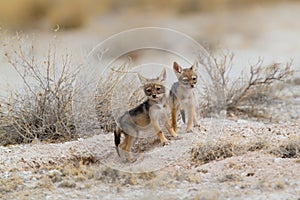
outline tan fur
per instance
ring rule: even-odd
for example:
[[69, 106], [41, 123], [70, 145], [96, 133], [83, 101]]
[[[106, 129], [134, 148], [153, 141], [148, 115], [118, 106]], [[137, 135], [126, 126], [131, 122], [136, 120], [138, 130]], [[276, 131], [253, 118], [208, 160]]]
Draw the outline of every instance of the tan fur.
[[[176, 133], [178, 128], [177, 125], [177, 118], [178, 110], [184, 111], [183, 114], [187, 112], [188, 116], [187, 127], [187, 132], [192, 132], [192, 128], [194, 123], [194, 126], [199, 126], [196, 114], [195, 102], [195, 98], [194, 91], [196, 87], [198, 77], [197, 74], [197, 67], [193, 65], [189, 68], [183, 69], [178, 63], [174, 62], [173, 69], [179, 81], [173, 84], [170, 93], [169, 100], [171, 109], [172, 119], [172, 127]], [[186, 116], [182, 116], [183, 118]]]
[[[172, 109], [172, 126], [175, 132], [177, 132], [178, 129], [177, 124], [177, 113], [178, 107], [177, 109], [175, 105]], [[176, 102], [178, 101], [174, 102], [174, 104], [179, 104]]]
[[[158, 121], [159, 116], [163, 116], [166, 121], [166, 126], [168, 131], [172, 136], [176, 137], [177, 135], [172, 128], [171, 123], [168, 117], [165, 109], [167, 106], [167, 101], [164, 87], [166, 76], [166, 72], [167, 71], [163, 70], [158, 78], [154, 79], [148, 79], [138, 74], [140, 80], [143, 85], [144, 92], [147, 97], [146, 101], [134, 108], [124, 113], [118, 120], [118, 126], [115, 132], [115, 142], [117, 149], [118, 154], [123, 151], [126, 153], [126, 159], [131, 162], [135, 160], [131, 158], [130, 151], [132, 146], [133, 140], [138, 135], [139, 131], [152, 126], [157, 134], [158, 137], [163, 145], [168, 144], [168, 141], [163, 133]], [[121, 133], [124, 133], [125, 137], [122, 143], [120, 143]]]

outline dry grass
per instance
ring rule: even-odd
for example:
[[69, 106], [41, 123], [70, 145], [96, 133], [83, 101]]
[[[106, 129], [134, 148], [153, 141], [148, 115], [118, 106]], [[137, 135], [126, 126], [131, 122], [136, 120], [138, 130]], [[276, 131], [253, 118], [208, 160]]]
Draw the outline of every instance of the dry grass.
[[14, 173], [12, 172], [8, 173], [7, 177], [2, 177], [0, 181], [0, 198], [7, 198], [9, 194], [18, 191], [22, 191], [26, 187], [28, 187], [28, 179], [35, 179], [34, 184], [34, 190], [41, 189], [43, 190], [48, 189], [50, 190], [58, 187], [63, 188], [74, 188], [87, 189], [91, 187], [91, 184], [98, 184], [98, 182], [106, 184], [110, 184], [117, 188], [118, 187], [133, 185], [145, 185], [147, 182], [152, 181], [157, 177], [154, 172], [134, 173], [128, 173], [113, 169], [97, 164], [90, 162], [84, 162], [84, 160], [89, 160], [90, 156], [71, 160], [64, 160], [64, 162], [59, 164], [41, 164], [38, 168], [34, 167], [30, 170], [32, 173], [29, 177], [21, 174], [23, 173], [18, 171]]
[[24, 87], [17, 91], [10, 91], [10, 96], [2, 99], [1, 136], [1, 144], [4, 145], [18, 143], [28, 143], [34, 140], [49, 141], [64, 141], [77, 137], [73, 120], [72, 105], [73, 96], [76, 89], [73, 87], [76, 76], [79, 71], [79, 66], [72, 66], [70, 55], [67, 53], [61, 57], [58, 56], [55, 47], [50, 45], [45, 59], [40, 60], [35, 55], [33, 45], [26, 47], [22, 41], [22, 37], [17, 36], [15, 39], [19, 42], [11, 51], [9, 48], [5, 54], [7, 60], [17, 73], [23, 82]]
[[297, 137], [291, 137], [287, 140], [281, 143], [275, 145], [275, 147], [271, 148], [270, 152], [278, 157], [285, 158], [300, 158], [300, 138], [299, 136]]
[[246, 149], [237, 142], [232, 139], [227, 140], [229, 141], [225, 140], [220, 141], [217, 143], [213, 143], [215, 144], [204, 142], [206, 143], [201, 143], [196, 147], [193, 148], [191, 154], [192, 152], [192, 161], [196, 163], [203, 164], [216, 160], [220, 160], [235, 156], [241, 155], [246, 152], [245, 151]]
[[249, 152], [256, 151], [260, 151], [263, 153], [269, 153], [273, 154], [278, 157], [283, 158], [300, 158], [300, 136], [289, 137], [284, 140], [279, 142], [275, 139], [269, 136], [265, 136], [257, 137], [253, 136], [253, 137], [246, 140], [242, 137], [238, 138], [236, 137], [220, 138], [217, 142], [213, 143], [209, 142], [204, 142], [193, 148], [191, 152], [192, 157], [192, 161], [196, 164], [203, 164], [208, 163], [212, 161], [217, 161], [225, 159], [231, 157], [236, 156], [240, 156]]
[[274, 90], [276, 90], [276, 84], [279, 82], [284, 82], [292, 77], [293, 71], [291, 68], [293, 62], [281, 63], [274, 63], [265, 66], [262, 59], [258, 59], [257, 63], [248, 67], [249, 68], [249, 72], [242, 71], [238, 78], [232, 79], [231, 70], [233, 66], [234, 55], [233, 53], [221, 51], [220, 53], [210, 55], [212, 56], [208, 58], [199, 57], [199, 62], [203, 64], [205, 73], [207, 75], [208, 79], [204, 85], [204, 92], [203, 97], [200, 102], [201, 114], [205, 116], [208, 116], [212, 114], [219, 114], [220, 112], [225, 110], [230, 115], [235, 115], [242, 112], [252, 116], [256, 115], [255, 113], [257, 110], [256, 106], [276, 98]]
[[46, 166], [41, 168], [36, 172], [38, 173], [45, 170], [49, 173], [45, 174], [52, 182], [52, 184], [56, 184], [60, 187], [76, 187], [76, 182], [82, 182], [88, 180], [100, 181], [106, 184], [115, 184], [116, 186], [133, 185], [139, 185], [144, 183], [144, 181], [148, 181], [153, 179], [157, 176], [154, 172], [134, 173], [129, 173], [99, 165], [92, 164], [92, 165], [88, 164], [84, 164], [82, 161], [78, 160], [79, 164], [75, 164], [70, 163], [57, 166]]
[[112, 132], [114, 128], [116, 125], [115, 120], [113, 114], [114, 109], [112, 101], [113, 96], [113, 92], [121, 80], [124, 76], [124, 75], [129, 69], [129, 64], [125, 63], [119, 67], [108, 72], [108, 74], [103, 75], [100, 79], [98, 84], [99, 86], [96, 93], [95, 97], [96, 103], [96, 110], [100, 125], [100, 128], [108, 132]]
[[0, 181], [0, 198], [2, 194], [4, 197], [6, 193], [12, 192], [16, 190], [22, 189], [24, 186], [24, 180], [18, 175], [13, 175], [6, 178], [1, 178]]

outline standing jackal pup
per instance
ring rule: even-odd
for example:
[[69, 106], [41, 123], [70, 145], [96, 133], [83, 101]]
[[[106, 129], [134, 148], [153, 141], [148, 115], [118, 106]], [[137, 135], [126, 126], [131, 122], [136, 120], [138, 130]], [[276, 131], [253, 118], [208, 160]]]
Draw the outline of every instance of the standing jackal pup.
[[[173, 137], [178, 136], [172, 128], [170, 121], [165, 110], [167, 101], [166, 97], [165, 88], [166, 70], [164, 69], [161, 73], [159, 77], [154, 79], [148, 79], [139, 74], [138, 75], [140, 80], [143, 85], [144, 92], [147, 97], [146, 101], [134, 108], [124, 113], [118, 120], [118, 124], [114, 133], [116, 149], [119, 156], [120, 156], [120, 150], [124, 150], [128, 161], [133, 161], [129, 153], [131, 148], [134, 136], [137, 136], [139, 131], [149, 127], [149, 125], [153, 127], [156, 132], [158, 137], [160, 141], [164, 145], [168, 143], [168, 141], [164, 135], [159, 124], [158, 119], [162, 116], [165, 118], [168, 131]], [[122, 143], [120, 142], [121, 138], [121, 133], [124, 133], [125, 137]]]
[[172, 86], [169, 99], [172, 112], [172, 126], [176, 133], [178, 128], [177, 125], [177, 114], [179, 109], [184, 123], [185, 123], [185, 111], [188, 115], [187, 128], [187, 132], [192, 132], [192, 126], [194, 122], [194, 126], [199, 126], [197, 120], [195, 108], [195, 103], [196, 105], [194, 91], [196, 87], [198, 75], [197, 77], [197, 66], [193, 65], [189, 68], [183, 69], [178, 63], [174, 62], [173, 65], [173, 69], [178, 79], [178, 82], [175, 82]]

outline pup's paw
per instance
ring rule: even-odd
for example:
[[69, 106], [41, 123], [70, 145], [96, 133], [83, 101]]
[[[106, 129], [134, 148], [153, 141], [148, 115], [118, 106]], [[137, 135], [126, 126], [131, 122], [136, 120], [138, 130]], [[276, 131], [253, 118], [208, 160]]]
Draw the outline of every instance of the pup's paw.
[[173, 128], [170, 129], [170, 134], [174, 137], [176, 138], [178, 136], [176, 132], [175, 132]]
[[167, 140], [166, 140], [162, 142], [162, 145], [165, 146], [170, 144], [171, 143]]
[[193, 131], [191, 127], [188, 127], [186, 131], [188, 132], [186, 133], [192, 133]]
[[200, 124], [199, 123], [195, 123], [194, 126], [195, 127], [196, 127], [200, 128]]

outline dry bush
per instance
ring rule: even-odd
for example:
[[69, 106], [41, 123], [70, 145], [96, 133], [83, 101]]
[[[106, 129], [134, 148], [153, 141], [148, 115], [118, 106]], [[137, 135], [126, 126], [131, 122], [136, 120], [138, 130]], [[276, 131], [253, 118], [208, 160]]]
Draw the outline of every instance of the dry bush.
[[24, 86], [21, 90], [11, 91], [9, 96], [2, 99], [2, 116], [0, 132], [1, 142], [2, 145], [31, 142], [34, 140], [51, 141], [64, 141], [77, 137], [73, 120], [72, 105], [73, 96], [75, 91], [73, 87], [76, 76], [79, 71], [79, 66], [73, 67], [71, 63], [71, 59], [69, 53], [57, 58], [56, 47], [50, 45], [45, 59], [40, 60], [35, 56], [33, 44], [27, 49], [22, 41], [18, 36], [18, 44], [16, 48], [5, 53], [6, 58], [10, 64], [15, 70], [21, 79]]
[[[105, 74], [103, 74], [99, 81], [97, 91], [95, 96], [96, 104], [96, 111], [100, 125], [100, 128], [107, 132], [112, 132], [114, 127], [116, 126], [116, 120], [118, 116], [115, 114], [119, 114], [126, 110], [134, 107], [140, 103], [145, 97], [143, 92], [135, 81], [132, 76], [127, 77], [128, 73], [134, 75], [136, 72], [130, 72], [131, 64], [131, 60], [129, 57], [128, 61], [117, 67], [111, 69]], [[117, 91], [117, 93], [114, 92]]]
[[276, 83], [285, 81], [291, 77], [293, 73], [292, 67], [292, 62], [288, 62], [284, 64], [280, 63], [275, 63], [265, 66], [262, 59], [259, 58], [256, 64], [249, 66], [249, 74], [242, 71], [238, 78], [234, 79], [233, 80], [231, 72], [233, 65], [233, 61], [234, 57], [233, 53], [227, 52], [222, 52], [218, 55], [212, 54], [210, 58], [199, 57], [199, 62], [203, 64], [205, 73], [207, 75], [208, 79], [204, 85], [204, 92], [203, 97], [200, 101], [200, 106], [203, 115], [207, 115], [219, 113], [223, 110], [226, 110], [228, 114], [237, 114], [239, 111], [251, 115], [255, 115], [255, 106], [262, 103], [267, 102], [275, 98], [274, 90]]
[[111, 101], [113, 95], [112, 91], [113, 91], [124, 75], [125, 72], [129, 70], [129, 65], [125, 64], [122, 65], [116, 69], [111, 69], [111, 71], [109, 71], [107, 75], [103, 75], [100, 79], [98, 85], [97, 91], [95, 96], [96, 106], [96, 111], [98, 119], [100, 124], [100, 128], [108, 132], [114, 131], [113, 130], [116, 125], [113, 114], [113, 110], [112, 99]]

